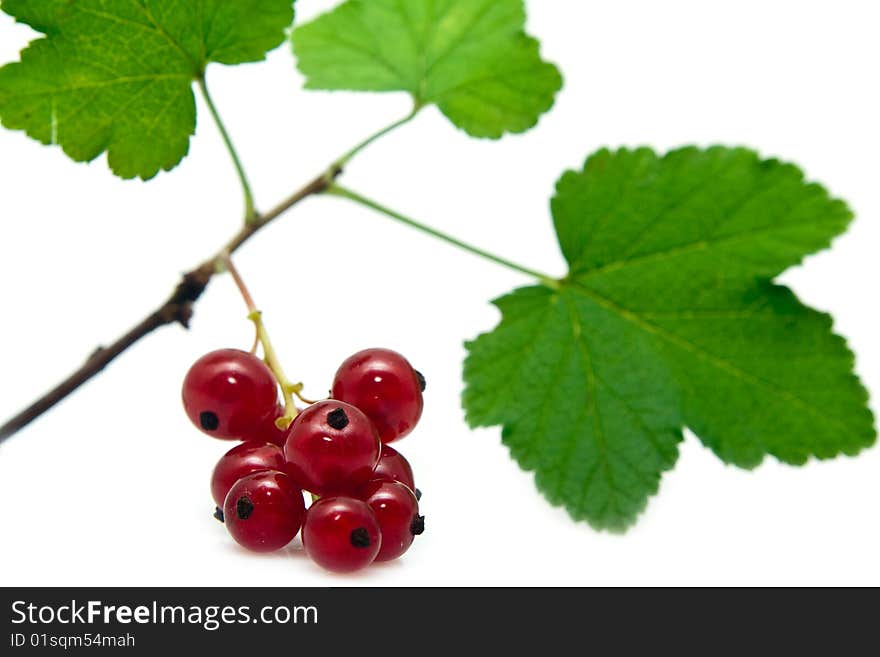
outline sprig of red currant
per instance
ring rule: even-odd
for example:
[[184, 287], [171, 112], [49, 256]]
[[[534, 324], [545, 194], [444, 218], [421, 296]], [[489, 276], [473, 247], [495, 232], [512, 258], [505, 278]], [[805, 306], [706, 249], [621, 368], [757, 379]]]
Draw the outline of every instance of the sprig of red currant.
[[[401, 556], [425, 528], [410, 464], [389, 443], [405, 436], [416, 426], [422, 411], [424, 379], [401, 354], [385, 349], [365, 349], [346, 360], [335, 374], [331, 398], [314, 403], [300, 412], [286, 430], [275, 425], [283, 411], [277, 400], [278, 383], [270, 369], [254, 353], [224, 348], [201, 357], [191, 368], [183, 381], [183, 405], [195, 427], [218, 439], [243, 441], [219, 459], [210, 482], [217, 513], [234, 539], [247, 549], [259, 552], [275, 551], [288, 545], [301, 530], [305, 552], [317, 563], [332, 571], [348, 572]], [[302, 491], [311, 492], [314, 502], [306, 509]]]
[[[231, 536], [245, 548], [259, 552], [276, 551], [288, 545], [301, 530], [305, 552], [317, 563], [330, 571], [349, 572], [402, 556], [425, 527], [412, 470], [406, 458], [388, 444], [409, 435], [422, 415], [425, 379], [402, 355], [387, 349], [366, 349], [346, 359], [336, 371], [329, 399], [312, 402], [302, 411], [292, 404], [291, 394], [299, 395], [302, 385], [287, 383], [258, 311], [232, 263], [226, 263], [241, 290], [257, 328], [257, 343], [264, 347], [265, 361], [252, 352], [224, 348], [203, 356], [192, 365], [183, 382], [182, 397], [187, 416], [200, 431], [217, 439], [243, 441], [224, 455], [214, 468], [210, 488], [217, 508], [215, 516], [224, 523]], [[306, 508], [303, 491], [311, 493], [312, 504]], [[279, 389], [285, 401], [279, 402]]]

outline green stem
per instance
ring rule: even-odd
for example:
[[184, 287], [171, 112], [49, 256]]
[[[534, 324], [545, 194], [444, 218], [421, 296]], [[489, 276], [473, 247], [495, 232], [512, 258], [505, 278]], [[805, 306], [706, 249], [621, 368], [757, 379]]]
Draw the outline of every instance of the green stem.
[[272, 343], [262, 317], [262, 313], [257, 308], [253, 298], [231, 258], [230, 254], [226, 251], [220, 258], [224, 266], [232, 277], [248, 309], [248, 319], [253, 322], [256, 330], [256, 342], [262, 346], [264, 354], [264, 360], [274, 375], [282, 391], [285, 411], [284, 416], [275, 423], [282, 429], [286, 429], [298, 413], [293, 398], [293, 394], [298, 397], [303, 388], [301, 383], [294, 384], [290, 382], [286, 375]]
[[273, 346], [263, 320], [261, 311], [255, 309], [250, 311], [248, 317], [255, 325], [257, 337], [263, 349], [265, 362], [275, 376], [282, 391], [284, 402], [284, 416], [276, 422], [279, 428], [286, 429], [298, 414], [293, 398], [293, 394], [298, 396], [303, 387], [301, 383], [293, 384], [287, 379], [282, 365]]
[[543, 285], [552, 289], [559, 289], [560, 282], [550, 276], [525, 267], [506, 259], [464, 242], [456, 238], [425, 225], [415, 220], [386, 207], [351, 190], [334, 183], [327, 189], [326, 193], [350, 200], [415, 229], [463, 250], [511, 270], [524, 274], [536, 279]]
[[209, 92], [205, 78], [203, 76], [198, 79], [199, 88], [234, 164], [241, 184], [245, 201], [245, 223], [250, 224], [257, 219], [253, 192], [241, 160], [215, 104]]
[[347, 163], [362, 151], [376, 141], [413, 120], [418, 114], [421, 108], [420, 104], [416, 104], [408, 115], [373, 134], [353, 148], [335, 162], [333, 168], [342, 170]]

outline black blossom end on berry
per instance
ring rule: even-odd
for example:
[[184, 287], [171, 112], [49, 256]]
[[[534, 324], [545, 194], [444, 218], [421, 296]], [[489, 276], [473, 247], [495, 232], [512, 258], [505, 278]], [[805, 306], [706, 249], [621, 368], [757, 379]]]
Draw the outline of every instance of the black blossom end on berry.
[[417, 370], [414, 370], [415, 375], [422, 393], [426, 390], [426, 384], [427, 386], [426, 380], [423, 374]]
[[221, 523], [225, 523], [225, 518], [223, 510], [219, 507], [215, 507], [215, 511], [213, 515], [213, 517], [219, 521]]
[[219, 419], [216, 413], [209, 411], [200, 413], [199, 420], [200, 426], [206, 431], [214, 431], [218, 429], [220, 424]]
[[422, 493], [420, 489], [416, 488], [414, 492], [414, 493], [416, 497], [417, 501], [420, 501], [422, 496]]
[[252, 514], [255, 508], [253, 503], [249, 498], [242, 496], [244, 497], [239, 498], [236, 504], [236, 514], [240, 520], [247, 520]]
[[350, 542], [353, 547], [360, 548], [366, 548], [371, 545], [371, 541], [368, 530], [366, 528], [360, 527], [352, 531], [350, 535]]
[[417, 536], [423, 534], [425, 530], [425, 517], [417, 514], [414, 518], [410, 526], [410, 530], [413, 536]]
[[327, 414], [327, 424], [334, 429], [341, 430], [348, 426], [350, 421], [344, 410], [342, 408], [338, 408]]

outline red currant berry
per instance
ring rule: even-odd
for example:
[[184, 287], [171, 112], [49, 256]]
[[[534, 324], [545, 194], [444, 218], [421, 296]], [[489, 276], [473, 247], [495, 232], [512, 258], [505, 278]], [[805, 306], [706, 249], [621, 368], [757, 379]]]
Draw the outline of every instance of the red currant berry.
[[287, 430], [278, 428], [276, 421], [285, 415], [284, 407], [279, 404], [274, 411], [261, 422], [260, 426], [256, 427], [249, 438], [251, 440], [273, 443], [283, 449], [287, 434]]
[[424, 532], [424, 518], [419, 515], [418, 501], [410, 488], [399, 482], [373, 480], [358, 491], [357, 497], [365, 501], [373, 512], [379, 524], [382, 540], [380, 551], [376, 557], [376, 561], [386, 561], [398, 558], [407, 551], [416, 535]]
[[248, 441], [237, 446], [226, 453], [218, 462], [213, 471], [211, 482], [212, 495], [217, 506], [222, 507], [228, 492], [237, 481], [251, 474], [270, 470], [283, 471], [285, 464], [282, 449], [276, 445], [268, 443], [253, 441]]
[[259, 552], [271, 552], [282, 548], [291, 542], [300, 529], [305, 515], [305, 508], [302, 492], [288, 475], [277, 471], [265, 471], [249, 475], [235, 483], [226, 496], [224, 507], [225, 525], [234, 539], [245, 548]]
[[380, 454], [381, 444], [374, 428], [367, 417], [354, 406], [335, 400], [326, 400], [314, 404], [301, 413], [290, 427], [284, 449], [285, 457], [288, 463], [287, 471], [307, 490], [321, 496], [350, 492], [371, 479]]
[[382, 444], [380, 459], [377, 465], [372, 478], [374, 479], [390, 481], [399, 481], [415, 492], [414, 476], [411, 466], [405, 457], [393, 448], [386, 444]]
[[317, 564], [328, 570], [342, 573], [355, 571], [365, 567], [374, 561], [381, 548], [382, 539], [378, 521], [368, 505], [362, 501], [348, 497], [327, 497], [317, 501], [308, 510], [303, 528], [302, 538], [305, 551]]
[[415, 427], [421, 415], [423, 407], [422, 393], [425, 388], [425, 380], [404, 357], [393, 351], [385, 349], [368, 349], [357, 353], [345, 360], [336, 373], [332, 389], [333, 397], [357, 406], [373, 421], [383, 442], [392, 442], [405, 436]]
[[220, 439], [244, 439], [274, 411], [277, 405], [277, 385], [273, 374], [263, 362], [250, 353], [232, 349], [224, 349], [212, 352], [202, 357], [191, 367], [184, 380], [182, 394], [184, 407], [193, 424], [207, 434]]

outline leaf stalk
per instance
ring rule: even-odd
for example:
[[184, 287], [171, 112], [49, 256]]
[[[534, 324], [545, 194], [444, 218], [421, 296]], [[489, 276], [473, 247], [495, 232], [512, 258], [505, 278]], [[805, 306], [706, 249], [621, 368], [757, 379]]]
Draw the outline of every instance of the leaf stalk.
[[236, 170], [242, 189], [245, 202], [245, 224], [251, 224], [258, 220], [253, 192], [242, 161], [222, 118], [213, 100], [208, 88], [205, 77], [198, 77], [198, 85], [202, 96], [219, 131]]
[[342, 169], [356, 156], [362, 151], [381, 138], [412, 121], [418, 114], [422, 106], [416, 103], [410, 113], [401, 119], [390, 124], [371, 135], [357, 145], [336, 161], [333, 166], [338, 169]]
[[513, 271], [524, 274], [535, 279], [541, 284], [552, 289], [559, 289], [561, 285], [559, 281], [548, 275], [526, 267], [494, 254], [426, 225], [412, 218], [406, 216], [358, 193], [333, 182], [326, 191], [327, 194], [347, 199], [367, 208], [371, 209], [385, 216], [453, 246]]

